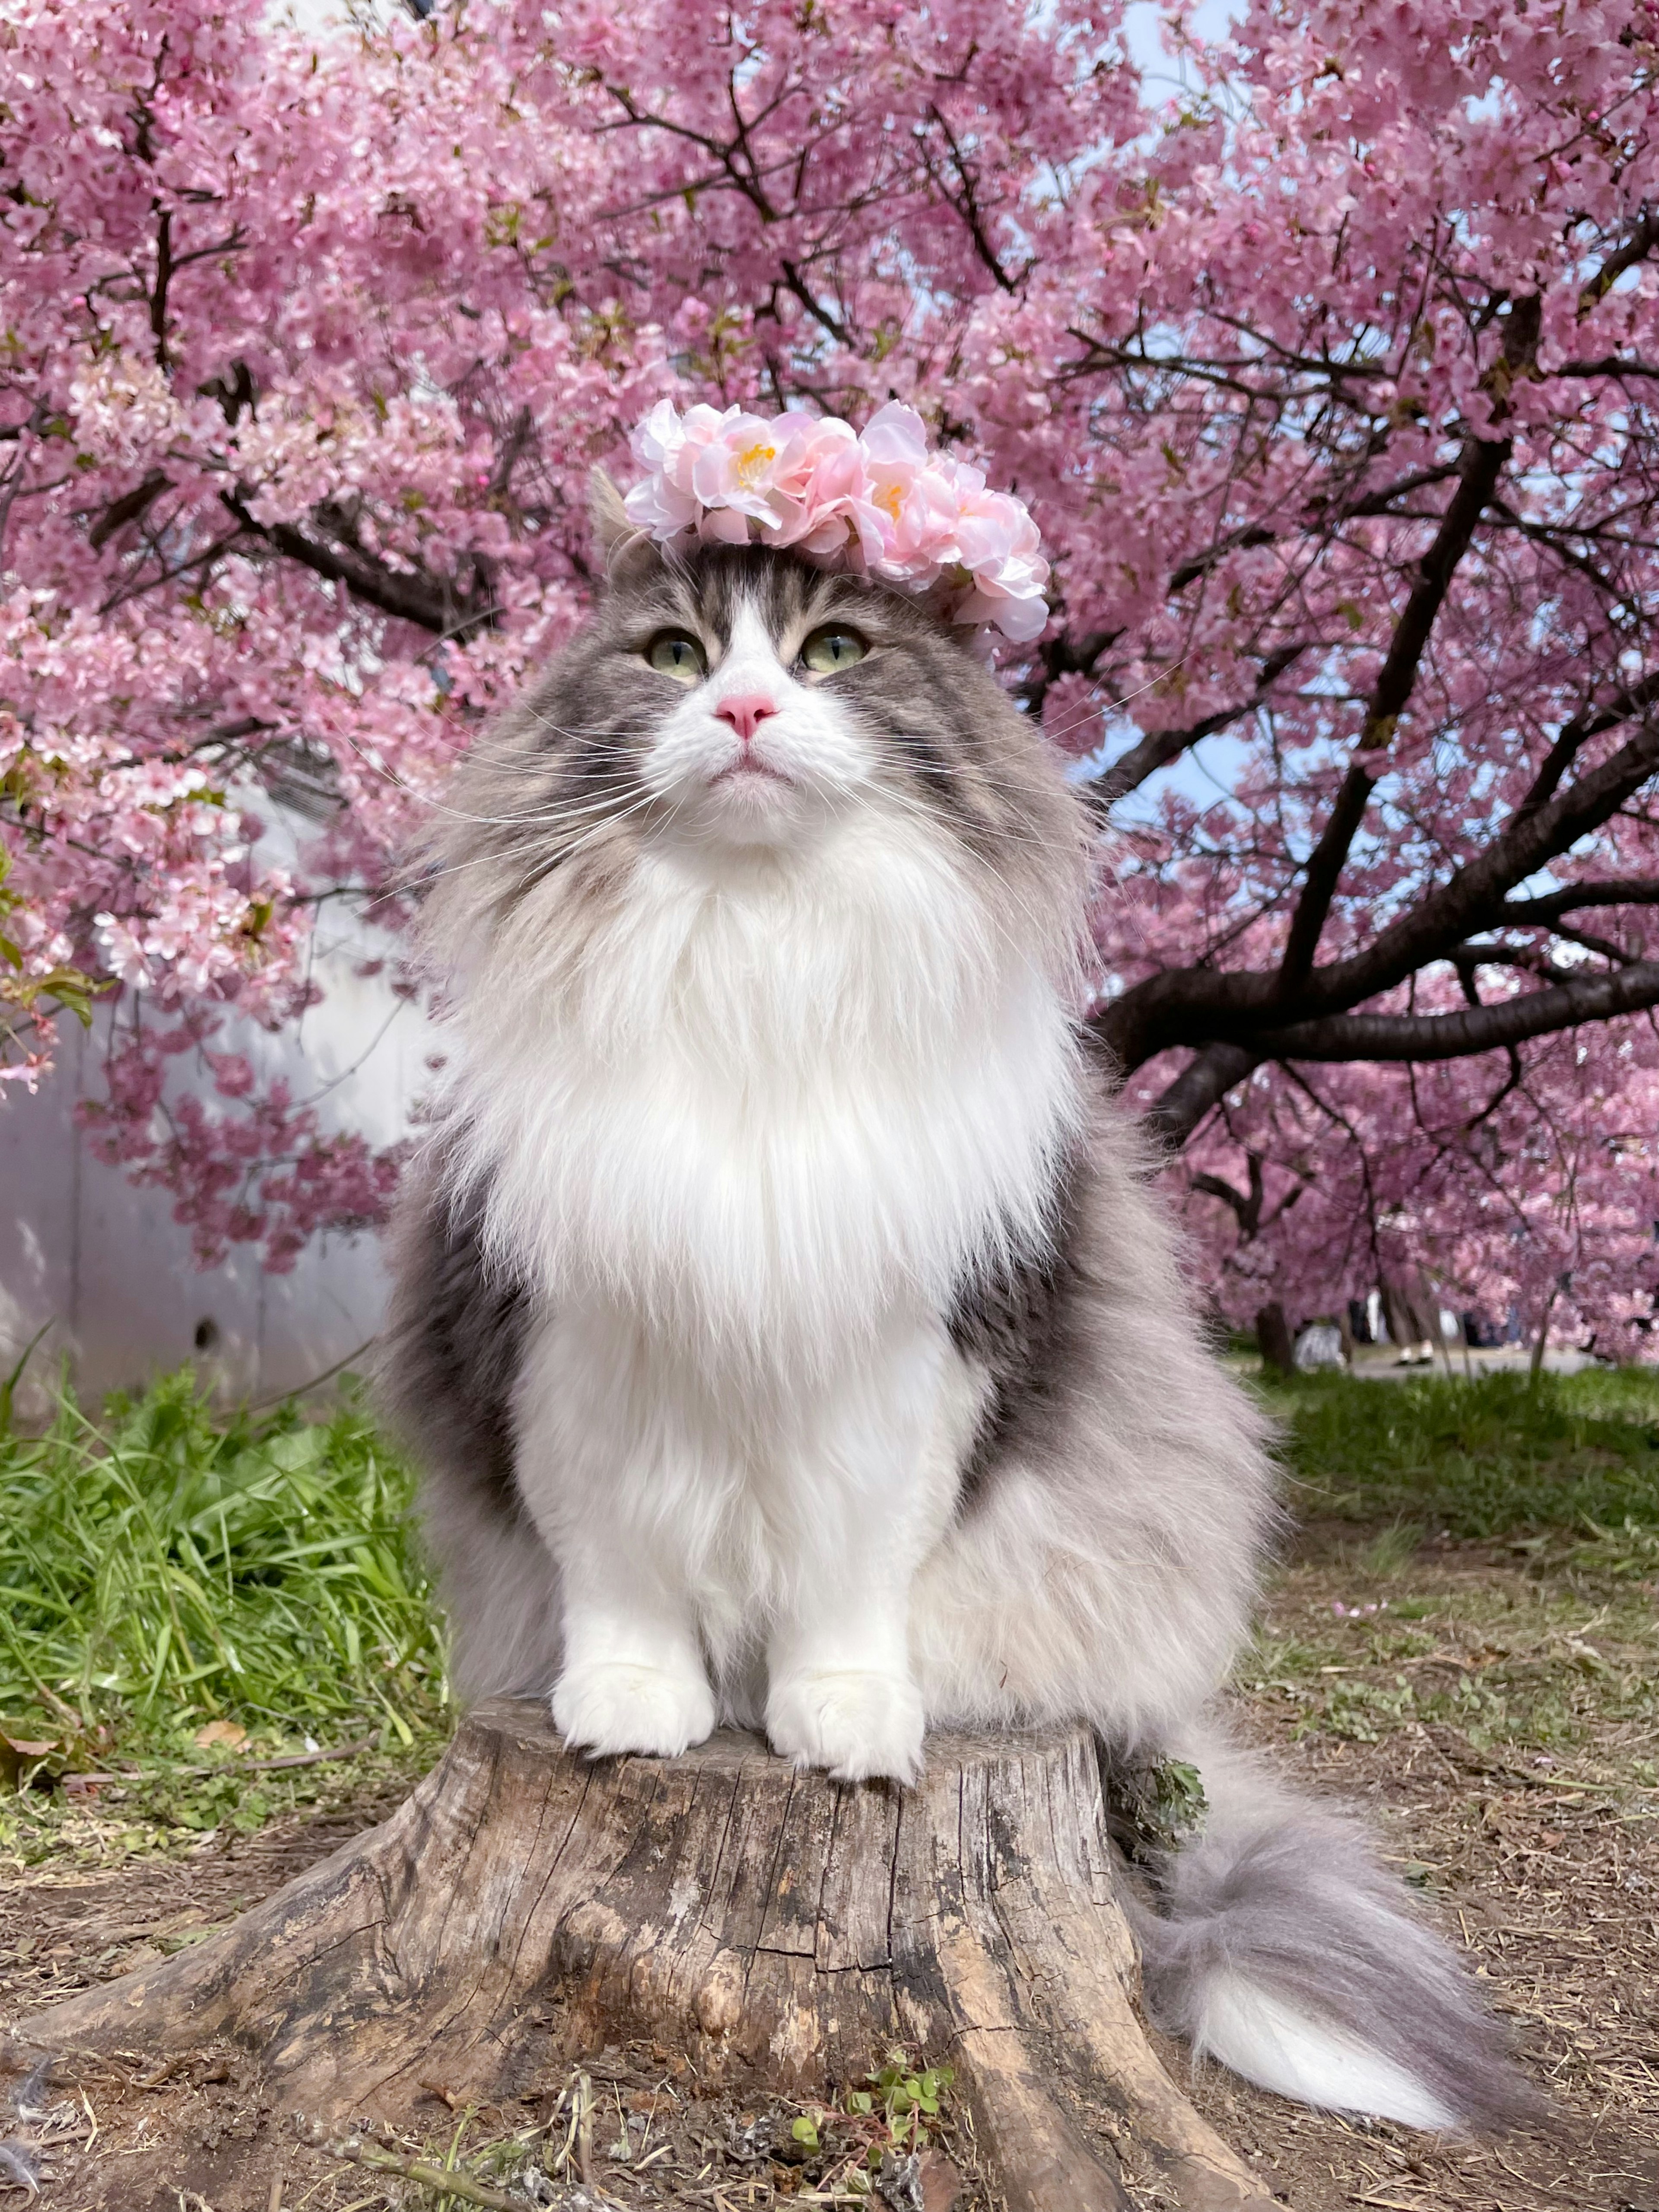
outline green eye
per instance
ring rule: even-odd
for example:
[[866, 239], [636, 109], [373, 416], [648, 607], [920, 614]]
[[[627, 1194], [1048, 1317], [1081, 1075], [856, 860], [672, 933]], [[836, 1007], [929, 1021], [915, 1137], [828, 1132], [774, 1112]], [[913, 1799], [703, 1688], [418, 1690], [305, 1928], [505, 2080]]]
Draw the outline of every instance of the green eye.
[[689, 687], [699, 684], [708, 671], [703, 649], [696, 639], [681, 631], [663, 631], [651, 640], [644, 654], [650, 667]]
[[800, 659], [805, 666], [813, 673], [828, 674], [852, 667], [866, 657], [869, 649], [865, 641], [853, 629], [831, 625], [817, 629], [807, 637], [801, 649]]

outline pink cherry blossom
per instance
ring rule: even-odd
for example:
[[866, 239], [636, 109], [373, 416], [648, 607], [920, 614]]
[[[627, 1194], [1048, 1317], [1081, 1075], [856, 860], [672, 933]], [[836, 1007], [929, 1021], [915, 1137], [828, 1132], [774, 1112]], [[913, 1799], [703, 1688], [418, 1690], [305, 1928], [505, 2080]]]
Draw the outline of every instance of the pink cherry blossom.
[[1616, 1352], [1650, 1344], [1659, 1279], [1658, 1005], [1659, 413], [1659, 17], [1648, 0], [1494, 8], [1468, 0], [1255, 0], [1213, 40], [1172, 3], [1167, 76], [1141, 83], [1112, 0], [747, 9], [491, 0], [323, 29], [279, 21], [262, 0], [17, 0], [0, 25], [0, 1110], [27, 1114], [64, 1020], [95, 1017], [101, 1072], [87, 1120], [109, 1159], [173, 1193], [204, 1260], [254, 1241], [279, 1266], [319, 1229], [376, 1219], [398, 1164], [316, 1107], [243, 1081], [230, 1020], [286, 1030], [308, 1004], [318, 916], [347, 906], [397, 929], [417, 896], [404, 855], [459, 752], [580, 619], [595, 580], [585, 517], [590, 469], [606, 465], [652, 536], [724, 532], [885, 575], [997, 633], [1004, 679], [1100, 804], [1095, 1030], [1173, 1155], [1167, 1170], [1208, 1291], [1238, 1319], [1275, 1296], [1300, 1320], [1408, 1269], [1427, 1271], [1446, 1306]]

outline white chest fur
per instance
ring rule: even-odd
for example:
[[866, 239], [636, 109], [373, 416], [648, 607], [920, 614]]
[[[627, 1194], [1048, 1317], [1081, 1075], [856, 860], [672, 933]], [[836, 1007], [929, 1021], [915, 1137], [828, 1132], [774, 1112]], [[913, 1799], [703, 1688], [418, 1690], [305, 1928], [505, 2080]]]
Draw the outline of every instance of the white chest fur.
[[488, 961], [461, 1013], [460, 1097], [470, 1127], [465, 1169], [489, 1179], [488, 1237], [557, 1305], [592, 1302], [633, 1312], [649, 1335], [665, 1331], [681, 1357], [798, 1378], [833, 1370], [902, 1310], [940, 1310], [965, 1265], [1041, 1228], [1054, 1166], [1076, 1111], [1076, 1036], [1060, 984], [1026, 951], [950, 854], [897, 830], [876, 835], [866, 822], [856, 836], [825, 836], [809, 855], [724, 863], [718, 878], [696, 853], [649, 854], [600, 914], [577, 912], [555, 875]]

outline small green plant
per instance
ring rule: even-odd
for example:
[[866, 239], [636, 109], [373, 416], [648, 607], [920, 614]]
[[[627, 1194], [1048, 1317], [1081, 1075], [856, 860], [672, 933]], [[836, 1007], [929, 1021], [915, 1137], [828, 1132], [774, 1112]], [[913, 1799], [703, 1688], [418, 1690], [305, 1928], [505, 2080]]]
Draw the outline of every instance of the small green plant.
[[1618, 1528], [1591, 1522], [1588, 1524], [1588, 1540], [1574, 1548], [1569, 1556], [1571, 1565], [1583, 1571], [1620, 1577], [1649, 1577], [1659, 1574], [1659, 1528], [1645, 1526], [1628, 1516]]
[[1413, 1556], [1422, 1541], [1423, 1530], [1411, 1522], [1396, 1522], [1383, 1529], [1356, 1553], [1356, 1563], [1362, 1573], [1375, 1580], [1389, 1580], [1400, 1574]]
[[928, 2122], [936, 2121], [955, 2080], [951, 2067], [917, 2069], [905, 2051], [896, 2048], [890, 2051], [883, 2064], [866, 2076], [866, 2086], [849, 2091], [846, 2105], [851, 2115], [878, 2118], [885, 2130], [886, 2140], [872, 2141], [866, 2155], [872, 2170], [888, 2149], [919, 2149], [930, 2142]]
[[1152, 1764], [1110, 1767], [1106, 1777], [1106, 1796], [1113, 1832], [1129, 1856], [1139, 1863], [1153, 1863], [1172, 1855], [1202, 1826], [1209, 1808], [1198, 1768], [1182, 1761], [1169, 1759]]

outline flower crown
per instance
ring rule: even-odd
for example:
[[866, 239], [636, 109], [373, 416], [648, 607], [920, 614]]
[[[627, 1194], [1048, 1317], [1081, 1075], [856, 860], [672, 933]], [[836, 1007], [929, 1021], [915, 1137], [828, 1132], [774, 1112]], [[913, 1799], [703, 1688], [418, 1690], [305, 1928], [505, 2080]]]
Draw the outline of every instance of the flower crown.
[[1040, 635], [1048, 617], [1042, 591], [1049, 573], [1036, 525], [1020, 499], [988, 489], [980, 469], [928, 449], [925, 425], [913, 409], [894, 402], [883, 406], [860, 434], [843, 421], [791, 410], [769, 420], [733, 405], [722, 411], [702, 404], [682, 414], [664, 399], [631, 435], [632, 453], [648, 473], [625, 496], [628, 518], [661, 544], [690, 532], [704, 541], [789, 547], [825, 567], [843, 567], [921, 593], [945, 577], [961, 587], [950, 611], [957, 623], [992, 623], [1009, 639], [1025, 643]]

